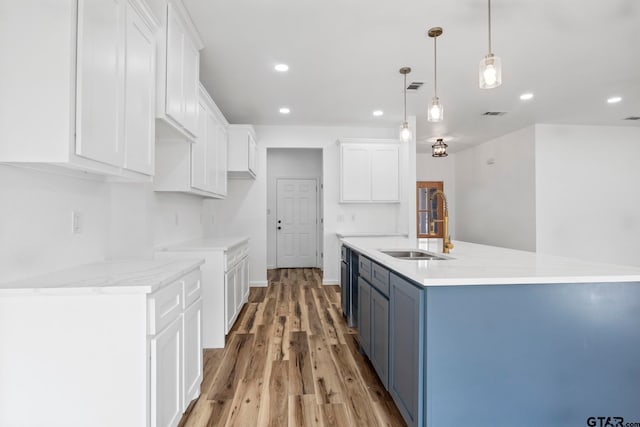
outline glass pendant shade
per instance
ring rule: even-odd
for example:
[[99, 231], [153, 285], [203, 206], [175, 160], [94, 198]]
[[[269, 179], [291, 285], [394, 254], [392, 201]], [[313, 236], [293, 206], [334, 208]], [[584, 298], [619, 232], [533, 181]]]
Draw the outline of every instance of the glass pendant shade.
[[400, 133], [400, 138], [402, 142], [409, 142], [412, 138], [412, 133], [409, 127], [408, 122], [404, 121]]
[[485, 89], [491, 89], [500, 86], [502, 82], [501, 69], [501, 59], [493, 54], [488, 54], [480, 61], [479, 72], [479, 87]]
[[432, 146], [432, 157], [447, 157], [448, 155], [446, 151], [448, 144], [444, 143], [443, 139], [437, 139], [435, 143]]
[[438, 97], [434, 97], [428, 111], [428, 121], [433, 122], [439, 122], [443, 120], [443, 107], [440, 103]]

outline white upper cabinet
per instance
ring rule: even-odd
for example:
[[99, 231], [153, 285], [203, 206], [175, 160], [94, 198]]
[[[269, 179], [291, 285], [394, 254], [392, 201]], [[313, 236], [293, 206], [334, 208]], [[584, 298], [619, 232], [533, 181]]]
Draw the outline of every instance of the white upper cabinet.
[[155, 42], [154, 35], [139, 15], [132, 10], [131, 4], [127, 4], [126, 42], [125, 53], [125, 82], [126, 86], [125, 107], [124, 148], [125, 152], [124, 167], [130, 170], [150, 175], [154, 173], [155, 129]]
[[[155, 33], [158, 23], [143, 0], [111, 0], [99, 1], [79, 0], [75, 2], [58, 2], [44, 14], [34, 14], [29, 2], [12, 2], [2, 10], [11, 16], [0, 28], [0, 38], [13, 41], [3, 45], [3, 56], [11, 59], [3, 62], [3, 77], [0, 81], [0, 125], [3, 142], [0, 146], [0, 162], [13, 162], [58, 165], [124, 179], [147, 180], [153, 173], [153, 161], [155, 86]], [[24, 32], [25, 23], [39, 31]]]
[[345, 203], [396, 203], [400, 201], [399, 186], [400, 181], [399, 158], [399, 144], [393, 140], [344, 140], [340, 140], [340, 202]]
[[163, 45], [161, 49], [158, 71], [158, 88], [157, 117], [170, 126], [163, 126], [163, 130], [176, 132], [190, 138], [197, 137], [198, 129], [199, 51], [203, 45], [188, 14], [180, 2], [170, 1], [167, 5], [167, 13], [165, 19], [164, 37], [161, 38]]
[[204, 88], [200, 84], [199, 88], [197, 132], [198, 136], [193, 139], [188, 139], [184, 136], [173, 139], [161, 138], [157, 140], [156, 159], [156, 173], [154, 184], [156, 191], [184, 192], [212, 198], [224, 198], [227, 194], [227, 182], [226, 178], [227, 164], [227, 138], [226, 129], [228, 123]]
[[229, 141], [228, 148], [228, 178], [246, 178], [255, 179], [257, 171], [257, 140], [255, 132], [251, 125], [230, 125], [228, 129], [228, 137]]

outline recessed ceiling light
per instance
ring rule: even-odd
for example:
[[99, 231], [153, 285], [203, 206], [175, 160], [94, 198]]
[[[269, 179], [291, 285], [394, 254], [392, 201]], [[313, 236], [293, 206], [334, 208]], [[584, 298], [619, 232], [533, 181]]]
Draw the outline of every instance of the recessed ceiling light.
[[381, 110], [376, 110], [372, 112], [373, 116], [379, 117], [383, 115], [385, 113]]
[[285, 114], [285, 115], [290, 113], [290, 109], [286, 107], [283, 107], [279, 109], [279, 111], [281, 114]]
[[620, 102], [623, 99], [619, 96], [615, 96], [607, 99], [607, 102], [611, 104]]
[[279, 64], [275, 65], [274, 69], [279, 72], [286, 72], [289, 70], [289, 66], [286, 64]]
[[532, 99], [534, 95], [531, 93], [525, 93], [521, 95], [520, 94], [520, 99], [523, 100], [528, 100]]

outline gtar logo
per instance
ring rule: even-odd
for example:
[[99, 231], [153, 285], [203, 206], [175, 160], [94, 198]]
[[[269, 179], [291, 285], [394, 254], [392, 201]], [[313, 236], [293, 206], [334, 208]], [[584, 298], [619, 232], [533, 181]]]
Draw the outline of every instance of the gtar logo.
[[624, 427], [623, 422], [624, 424], [624, 417], [589, 417], [587, 420], [587, 426], [592, 427]]

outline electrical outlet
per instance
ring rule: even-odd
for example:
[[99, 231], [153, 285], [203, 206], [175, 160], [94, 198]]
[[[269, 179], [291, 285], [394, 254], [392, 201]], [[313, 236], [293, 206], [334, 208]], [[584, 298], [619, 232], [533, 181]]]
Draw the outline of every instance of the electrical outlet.
[[71, 230], [73, 234], [81, 234], [82, 232], [82, 221], [81, 214], [77, 211], [72, 211], [71, 220]]

